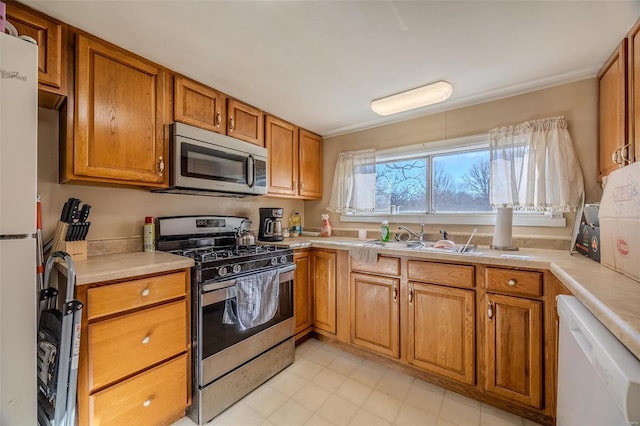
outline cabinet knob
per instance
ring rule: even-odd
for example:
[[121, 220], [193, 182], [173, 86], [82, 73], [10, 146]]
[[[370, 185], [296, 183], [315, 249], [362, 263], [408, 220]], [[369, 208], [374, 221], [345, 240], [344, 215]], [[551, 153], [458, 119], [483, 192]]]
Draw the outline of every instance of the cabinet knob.
[[509, 279], [507, 283], [510, 286], [515, 286], [517, 282], [517, 280], [513, 279]]
[[232, 115], [229, 119], [230, 121], [230, 131], [233, 131], [234, 129], [234, 119]]
[[159, 159], [159, 175], [162, 177], [165, 169], [165, 165], [164, 161], [163, 156], [159, 156], [158, 161]]
[[216, 127], [220, 128], [221, 122], [221, 113], [220, 111], [216, 111], [216, 115], [215, 124]]
[[142, 340], [141, 343], [144, 344], [148, 344], [150, 342], [150, 338], [149, 336], [145, 336]]
[[144, 407], [149, 407], [151, 404], [151, 399], [148, 399], [144, 401], [143, 404]]
[[146, 288], [142, 291], [141, 295], [144, 297], [148, 296], [150, 294], [150, 290], [147, 288]]

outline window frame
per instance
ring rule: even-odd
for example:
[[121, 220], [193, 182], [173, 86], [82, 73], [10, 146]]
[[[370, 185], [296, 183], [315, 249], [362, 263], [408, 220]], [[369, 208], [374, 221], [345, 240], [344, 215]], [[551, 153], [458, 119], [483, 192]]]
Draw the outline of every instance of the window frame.
[[[458, 138], [416, 144], [407, 146], [376, 150], [376, 163], [382, 162], [406, 160], [416, 157], [428, 157], [427, 166], [428, 204], [428, 208], [433, 209], [432, 176], [433, 156], [485, 149], [489, 149], [488, 134], [484, 133]], [[353, 222], [372, 223], [387, 220], [398, 223], [437, 224], [464, 225], [495, 225], [495, 211], [487, 212], [427, 212], [421, 213], [400, 211], [400, 213], [378, 212], [364, 214], [353, 213], [341, 214], [340, 221], [345, 222]], [[553, 215], [541, 212], [514, 211], [513, 226], [548, 227], [566, 227], [566, 219], [563, 214]]]

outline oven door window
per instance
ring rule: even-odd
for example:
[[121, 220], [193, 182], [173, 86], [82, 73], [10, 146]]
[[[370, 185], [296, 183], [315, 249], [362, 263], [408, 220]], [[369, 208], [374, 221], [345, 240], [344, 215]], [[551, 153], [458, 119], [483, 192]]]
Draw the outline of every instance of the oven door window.
[[247, 157], [224, 151], [199, 146], [183, 142], [180, 147], [181, 149], [181, 176], [228, 182], [246, 184], [248, 180], [248, 173], [247, 168], [248, 164]]
[[[277, 311], [272, 319], [260, 325], [242, 330], [240, 324], [225, 324], [223, 320], [226, 303], [228, 299], [223, 297], [217, 298], [219, 301], [202, 307], [202, 321], [201, 334], [202, 338], [200, 343], [202, 352], [202, 360], [229, 347], [245, 339], [293, 316], [293, 306], [292, 281], [288, 282], [283, 282], [279, 284], [279, 303]], [[215, 290], [221, 294], [226, 294], [226, 289]], [[230, 305], [235, 306], [235, 296], [230, 299], [233, 303]]]

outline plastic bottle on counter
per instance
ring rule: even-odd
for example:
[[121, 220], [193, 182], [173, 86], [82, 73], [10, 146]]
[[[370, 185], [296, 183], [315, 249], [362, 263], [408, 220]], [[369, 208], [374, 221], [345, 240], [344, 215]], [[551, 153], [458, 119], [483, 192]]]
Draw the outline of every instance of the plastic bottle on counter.
[[330, 237], [331, 235], [331, 226], [329, 222], [329, 215], [327, 214], [323, 214], [321, 215], [322, 221], [322, 225], [320, 235], [322, 237]]
[[381, 226], [381, 236], [380, 240], [385, 242], [389, 241], [389, 225], [388, 220], [383, 220]]
[[143, 235], [144, 239], [143, 242], [144, 252], [155, 252], [155, 226], [153, 217], [147, 216], [149, 217], [145, 217], [145, 223], [143, 229]]
[[292, 226], [292, 235], [294, 236], [301, 235], [302, 233], [302, 219], [300, 213], [296, 211], [294, 213], [291, 218]]

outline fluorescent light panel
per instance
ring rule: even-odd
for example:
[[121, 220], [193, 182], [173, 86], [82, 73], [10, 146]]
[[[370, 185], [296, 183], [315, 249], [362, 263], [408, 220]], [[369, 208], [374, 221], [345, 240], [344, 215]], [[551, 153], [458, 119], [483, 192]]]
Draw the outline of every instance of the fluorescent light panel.
[[453, 88], [450, 83], [443, 81], [439, 81], [434, 83], [412, 89], [386, 97], [375, 100], [371, 102], [371, 109], [379, 115], [385, 116], [441, 102], [449, 98], [453, 92]]

